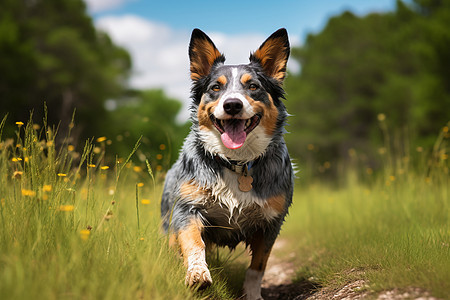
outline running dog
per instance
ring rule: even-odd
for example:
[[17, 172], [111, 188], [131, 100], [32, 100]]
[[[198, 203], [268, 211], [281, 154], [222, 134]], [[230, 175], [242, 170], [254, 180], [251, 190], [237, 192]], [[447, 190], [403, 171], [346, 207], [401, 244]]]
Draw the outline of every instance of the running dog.
[[163, 227], [170, 235], [170, 243], [179, 245], [187, 271], [185, 282], [191, 287], [204, 288], [213, 283], [205, 258], [205, 250], [212, 245], [227, 246], [233, 249], [241, 242], [250, 247], [252, 258], [245, 277], [243, 292], [247, 299], [261, 299], [261, 282], [270, 253], [292, 201], [294, 178], [293, 168], [283, 136], [288, 113], [283, 102], [285, 93], [282, 87], [286, 72], [286, 66], [290, 51], [287, 30], [280, 29], [271, 35], [250, 57], [250, 63], [245, 65], [224, 65], [225, 58], [206, 34], [198, 29], [193, 29], [189, 47], [190, 75], [192, 80], [191, 129], [184, 143], [178, 160], [167, 173], [161, 204]]

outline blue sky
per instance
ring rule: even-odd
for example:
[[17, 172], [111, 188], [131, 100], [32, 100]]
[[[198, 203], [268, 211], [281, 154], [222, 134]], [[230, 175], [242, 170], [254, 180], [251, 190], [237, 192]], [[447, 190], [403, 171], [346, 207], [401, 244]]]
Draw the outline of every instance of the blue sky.
[[[232, 0], [218, 1], [128, 0], [86, 0], [89, 12], [94, 19], [97, 28], [108, 33], [116, 44], [121, 45], [129, 51], [133, 60], [133, 74], [130, 79], [130, 85], [141, 89], [162, 88], [168, 96], [181, 100], [185, 105], [179, 119], [184, 120], [188, 115], [187, 105], [189, 101], [190, 84], [189, 77], [189, 64], [187, 52], [191, 32], [193, 28], [200, 28], [210, 36], [220, 51], [226, 54], [227, 63], [234, 64], [246, 63], [250, 52], [256, 50], [268, 36], [279, 28], [284, 27], [288, 30], [291, 45], [298, 46], [302, 44], [308, 33], [317, 33], [321, 31], [331, 16], [339, 15], [347, 9], [360, 16], [375, 12], [394, 11], [396, 0], [288, 0], [273, 1], [261, 0], [257, 2]], [[290, 60], [287, 67], [294, 72], [300, 69], [297, 62]]]
[[92, 0], [88, 2], [98, 2], [100, 8], [104, 2], [104, 8], [92, 13], [96, 19], [107, 15], [119, 15], [130, 14], [139, 16], [156, 22], [168, 24], [174, 29], [187, 30], [198, 27], [205, 31], [217, 31], [230, 34], [245, 33], [261, 33], [267, 35], [281, 27], [286, 27], [292, 35], [298, 36], [302, 41], [307, 33], [321, 30], [329, 17], [349, 10], [359, 15], [364, 15], [371, 12], [383, 12], [391, 10], [395, 7], [395, 0], [291, 0], [269, 1], [265, 0], [255, 1], [239, 1], [235, 0], [221, 1], [182, 1], [164, 0], [160, 1], [130, 0]]

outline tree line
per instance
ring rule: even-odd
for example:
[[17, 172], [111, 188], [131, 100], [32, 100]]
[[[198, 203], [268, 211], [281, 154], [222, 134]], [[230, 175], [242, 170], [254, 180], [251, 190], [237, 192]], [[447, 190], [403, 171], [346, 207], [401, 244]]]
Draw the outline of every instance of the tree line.
[[291, 114], [288, 138], [291, 153], [300, 158], [300, 163], [313, 163], [315, 168], [323, 172], [333, 164], [347, 165], [357, 154], [371, 170], [380, 166], [380, 152], [393, 151], [407, 159], [411, 152], [432, 147], [440, 131], [450, 119], [450, 1], [416, 0], [411, 3], [396, 1], [396, 8], [393, 12], [375, 13], [359, 17], [349, 12], [331, 18], [321, 33], [309, 35], [301, 48], [292, 49], [292, 57], [301, 63], [301, 73], [288, 76], [286, 84], [288, 95], [287, 105]]
[[[407, 3], [397, 0], [395, 11], [375, 13], [360, 17], [348, 12], [332, 17], [321, 32], [309, 35], [301, 47], [293, 48], [291, 58], [300, 62], [301, 70], [298, 74], [289, 74], [285, 84], [288, 99], [286, 104], [292, 116], [289, 121], [287, 140], [291, 152], [301, 165], [307, 165], [318, 172], [337, 175], [331, 171], [336, 164], [347, 165], [357, 153], [368, 167], [376, 169], [380, 162], [379, 155], [380, 149], [395, 149], [405, 155], [415, 147], [431, 147], [439, 131], [450, 119], [450, 22], [450, 2], [441, 0], [415, 0]], [[177, 156], [179, 147], [189, 128], [188, 124], [178, 124], [175, 119], [181, 108], [180, 102], [169, 98], [160, 90], [146, 91], [130, 89], [127, 84], [133, 61], [126, 50], [114, 44], [107, 34], [96, 29], [83, 0], [2, 0], [0, 15], [0, 118], [8, 113], [9, 124], [5, 130], [11, 134], [15, 129], [14, 121], [27, 121], [31, 111], [35, 122], [40, 123], [44, 114], [44, 101], [48, 107], [48, 120], [50, 124], [59, 124], [59, 135], [64, 136], [71, 126], [72, 114], [76, 110], [72, 144], [81, 143], [88, 138], [106, 136], [110, 141], [111, 152], [125, 157], [142, 134], [141, 157], [149, 157], [168, 166]], [[115, 110], [106, 110], [105, 101], [115, 98], [117, 106]]]

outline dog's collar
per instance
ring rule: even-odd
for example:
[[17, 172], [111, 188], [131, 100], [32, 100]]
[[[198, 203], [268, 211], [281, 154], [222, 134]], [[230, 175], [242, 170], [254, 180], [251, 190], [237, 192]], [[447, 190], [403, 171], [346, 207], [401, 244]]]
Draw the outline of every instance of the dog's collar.
[[239, 174], [242, 174], [246, 168], [249, 172], [251, 168], [256, 165], [259, 160], [259, 157], [255, 160], [247, 162], [240, 161], [234, 160], [227, 160], [217, 155], [213, 156], [217, 162], [230, 170]]

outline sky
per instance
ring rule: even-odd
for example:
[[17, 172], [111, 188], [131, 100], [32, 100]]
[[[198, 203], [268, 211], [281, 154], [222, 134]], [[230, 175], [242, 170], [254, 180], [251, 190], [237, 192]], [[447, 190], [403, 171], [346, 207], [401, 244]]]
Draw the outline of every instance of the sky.
[[[86, 0], [89, 14], [93, 17], [96, 27], [108, 33], [115, 43], [125, 48], [130, 52], [133, 62], [133, 72], [129, 82], [132, 87], [142, 89], [163, 88], [168, 96], [183, 101], [184, 107], [178, 118], [181, 122], [187, 118], [190, 89], [188, 47], [191, 31], [198, 27], [209, 35], [219, 50], [225, 54], [227, 64], [247, 64], [250, 52], [255, 51], [270, 34], [283, 27], [288, 30], [291, 46], [301, 46], [308, 34], [321, 32], [331, 16], [338, 15], [347, 10], [361, 16], [374, 12], [385, 12], [395, 9], [395, 0], [279, 0], [239, 1], [235, 0], [215, 1], [133, 0]], [[292, 59], [288, 65], [289, 70], [296, 73], [301, 67]]]

